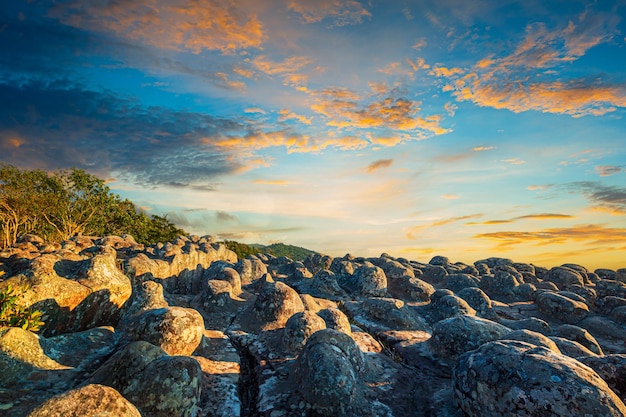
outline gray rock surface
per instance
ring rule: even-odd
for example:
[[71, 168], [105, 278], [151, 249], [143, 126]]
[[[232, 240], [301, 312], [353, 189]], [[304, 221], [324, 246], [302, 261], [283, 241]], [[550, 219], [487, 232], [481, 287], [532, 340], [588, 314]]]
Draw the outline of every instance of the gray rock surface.
[[626, 337], [626, 284], [623, 269], [590, 271], [574, 262], [550, 269], [503, 258], [487, 258], [468, 265], [439, 255], [425, 263], [384, 254], [374, 257], [312, 255], [301, 261], [261, 253], [241, 260], [211, 237], [186, 236], [158, 245], [138, 245], [131, 236], [78, 236], [52, 245], [35, 236], [25, 236], [14, 247], [0, 251], [0, 286], [27, 284], [32, 286], [19, 301], [23, 306], [44, 309], [46, 324], [38, 334], [17, 328], [0, 328], [0, 416], [49, 415], [119, 415], [213, 417], [316, 417], [323, 416], [368, 417], [561, 415], [626, 416], [624, 408]]

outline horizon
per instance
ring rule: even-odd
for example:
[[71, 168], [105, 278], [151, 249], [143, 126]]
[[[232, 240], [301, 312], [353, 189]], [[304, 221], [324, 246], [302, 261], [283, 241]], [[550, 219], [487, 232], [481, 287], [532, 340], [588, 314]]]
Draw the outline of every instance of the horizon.
[[163, 215], [189, 233], [258, 244], [286, 243], [333, 256], [378, 256], [383, 252], [424, 263], [438, 255], [469, 264], [492, 256], [549, 267], [575, 262], [590, 269], [626, 267], [626, 1], [510, 1], [494, 4], [483, 0], [397, 1], [322, 0], [310, 3], [291, 0], [233, 0], [95, 2], [38, 0], [6, 2], [0, 5], [0, 161], [26, 169], [54, 170], [77, 167], [105, 179], [113, 192], [131, 200], [148, 214]]

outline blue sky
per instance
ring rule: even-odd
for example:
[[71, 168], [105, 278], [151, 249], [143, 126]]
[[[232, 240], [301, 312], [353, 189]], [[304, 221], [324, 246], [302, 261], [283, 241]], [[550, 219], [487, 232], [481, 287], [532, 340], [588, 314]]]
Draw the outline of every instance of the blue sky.
[[188, 231], [251, 243], [285, 242], [336, 255], [350, 253], [366, 256], [388, 253], [425, 262], [438, 253], [464, 263], [495, 255], [548, 266], [572, 262], [594, 267], [625, 267], [626, 239], [626, 1], [490, 1], [223, 0], [13, 1], [0, 6], [0, 161], [26, 168], [58, 169], [76, 166], [110, 180], [109, 187], [151, 213], [164, 214]]

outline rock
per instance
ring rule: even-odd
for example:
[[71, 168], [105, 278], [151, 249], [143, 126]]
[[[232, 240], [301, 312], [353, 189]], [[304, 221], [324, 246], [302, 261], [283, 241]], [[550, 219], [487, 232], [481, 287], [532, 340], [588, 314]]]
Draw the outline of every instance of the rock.
[[455, 293], [457, 293], [466, 288], [475, 287], [479, 287], [479, 280], [476, 278], [467, 274], [451, 274], [446, 277], [445, 289], [446, 287]]
[[318, 332], [309, 338], [294, 366], [293, 375], [295, 383], [304, 400], [316, 411], [323, 416], [348, 416], [352, 411], [359, 383], [359, 374], [363, 371], [364, 363], [363, 355], [352, 339], [344, 333], [329, 328]]
[[602, 349], [596, 339], [585, 329], [577, 326], [565, 324], [560, 326], [555, 329], [555, 335], [561, 337], [567, 338], [568, 339], [579, 343], [594, 353], [598, 355], [604, 355]]
[[67, 392], [52, 398], [42, 404], [30, 413], [27, 417], [80, 417], [87, 416], [110, 417], [141, 417], [140, 413], [135, 406], [114, 389], [106, 386], [91, 384]]
[[476, 313], [487, 318], [492, 317], [496, 314], [492, 310], [492, 302], [490, 298], [479, 288], [475, 287], [467, 287], [458, 292], [457, 295], [468, 303], [470, 307], [477, 311]]
[[164, 308], [169, 306], [165, 299], [162, 285], [153, 281], [144, 281], [135, 286], [133, 293], [129, 300], [122, 310], [124, 317], [129, 317], [136, 314], [153, 309]]
[[325, 321], [318, 315], [309, 311], [296, 313], [289, 318], [286, 323], [282, 340], [285, 347], [289, 352], [297, 354], [301, 351], [309, 337], [316, 332], [325, 328], [326, 328]]
[[124, 396], [139, 408], [143, 415], [154, 417], [169, 417], [173, 416], [188, 417], [193, 417], [198, 415], [201, 388], [202, 370], [197, 361], [190, 357], [178, 356], [162, 356], [150, 362], [143, 371], [134, 378], [123, 392]]
[[433, 326], [432, 335], [428, 342], [430, 351], [446, 364], [453, 364], [459, 355], [468, 351], [473, 350], [485, 343], [499, 339], [511, 332], [511, 329], [495, 322], [477, 317], [461, 315], [440, 321]]
[[258, 259], [254, 258], [252, 259], [241, 259], [234, 265], [234, 269], [239, 273], [242, 285], [246, 285], [251, 283], [257, 280], [267, 273], [267, 268], [265, 264]]
[[575, 358], [583, 357], [588, 356], [598, 356], [581, 344], [577, 342], [561, 337], [551, 336], [550, 339], [555, 342], [561, 353], [570, 357]]
[[504, 325], [512, 329], [517, 330], [530, 330], [544, 335], [545, 336], [549, 336], [553, 334], [553, 330], [549, 324], [543, 320], [534, 317], [530, 317], [530, 318], [518, 320], [506, 320], [500, 319], [499, 322]]
[[345, 296], [345, 292], [339, 285], [336, 276], [332, 271], [326, 270], [319, 270], [312, 278], [310, 285], [312, 295], [320, 297], [330, 297]]
[[371, 325], [380, 326], [386, 329], [411, 330], [424, 330], [429, 328], [426, 322], [419, 316], [406, 307], [405, 303], [401, 300], [389, 298], [369, 298], [360, 303], [351, 303], [346, 306], [354, 320], [366, 327]]
[[566, 323], [573, 324], [577, 323], [586, 317], [589, 312], [587, 305], [581, 302], [576, 301], [559, 294], [548, 292], [542, 292], [544, 293], [538, 294], [535, 301], [539, 309], [539, 311], [547, 317], [553, 319]]
[[601, 377], [618, 396], [622, 401], [626, 401], [626, 355], [622, 354], [612, 354], [614, 355], [598, 356], [589, 356], [578, 358], [577, 360], [590, 367]]
[[119, 318], [120, 309], [129, 298], [132, 292], [131, 282], [117, 267], [115, 250], [107, 247], [98, 247], [99, 252], [90, 258], [75, 261], [64, 259], [57, 254], [44, 254], [30, 261], [27, 270], [21, 274], [6, 279], [2, 284], [17, 287], [26, 285], [30, 288], [20, 299], [21, 305], [43, 311], [45, 324], [42, 334], [49, 336], [60, 333], [84, 330], [99, 326], [116, 325]]
[[573, 269], [566, 267], [562, 266], [560, 267], [554, 267], [550, 269], [548, 273], [547, 280], [557, 285], [559, 289], [563, 290], [567, 289], [573, 285], [579, 285], [581, 286], [585, 284], [584, 280], [580, 273]]
[[437, 292], [434, 293], [429, 308], [431, 321], [432, 323], [449, 318], [457, 316], [474, 316], [476, 312], [466, 301], [461, 298], [454, 295], [444, 295], [441, 297], [436, 297]]
[[201, 342], [204, 329], [204, 321], [202, 317], [196, 310], [179, 307], [168, 307], [145, 311], [129, 318], [120, 329], [124, 333], [124, 338], [130, 341], [143, 340], [162, 348], [166, 352], [171, 355], [191, 355]]
[[212, 312], [221, 310], [232, 305], [231, 299], [233, 294], [233, 289], [231, 285], [228, 281], [220, 280], [208, 280], [202, 294], [202, 304], [206, 311]]
[[418, 278], [412, 277], [407, 275], [388, 282], [389, 286], [389, 294], [394, 296], [394, 297], [411, 301], [428, 301], [430, 297], [435, 291], [434, 287], [430, 284]]
[[349, 335], [352, 333], [350, 323], [347, 316], [340, 310], [336, 308], [328, 308], [317, 311], [317, 315], [321, 317], [324, 321], [327, 328], [337, 330], [345, 333]]
[[626, 407], [623, 403], [608, 386], [592, 369], [569, 357], [557, 354], [548, 349], [517, 341], [495, 341], [483, 345], [476, 350], [468, 352], [460, 357], [453, 370], [454, 397], [460, 408], [470, 417], [492, 417], [526, 415], [531, 416], [547, 415], [564, 416], [622, 416], [626, 414]]
[[352, 276], [348, 281], [346, 285], [346, 289], [351, 292], [361, 296], [368, 297], [372, 296], [377, 297], [382, 297], [386, 295], [387, 289], [387, 279], [382, 269], [373, 265], [371, 266], [363, 265], [355, 270], [354, 274]]
[[501, 339], [504, 340], [512, 340], [524, 342], [537, 346], [543, 347], [557, 354], [561, 354], [561, 352], [556, 344], [553, 340], [546, 336], [540, 333], [524, 329], [519, 330], [515, 330], [504, 335]]
[[253, 306], [253, 310], [262, 327], [266, 329], [284, 327], [287, 321], [293, 314], [304, 311], [304, 306], [297, 292], [287, 285], [281, 282], [274, 283], [266, 283], [263, 287]]
[[624, 298], [626, 298], [626, 283], [614, 280], [602, 279], [596, 283], [595, 289], [597, 293], [598, 297], [614, 296]]
[[480, 287], [489, 297], [494, 298], [514, 299], [516, 294], [514, 289], [522, 283], [516, 276], [509, 272], [501, 270], [497, 270], [493, 276], [489, 275], [483, 276], [480, 281]]

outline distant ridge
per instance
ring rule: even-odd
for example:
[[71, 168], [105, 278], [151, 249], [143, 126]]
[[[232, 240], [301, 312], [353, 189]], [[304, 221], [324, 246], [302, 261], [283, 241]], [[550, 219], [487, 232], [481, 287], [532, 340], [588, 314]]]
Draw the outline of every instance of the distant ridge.
[[231, 250], [235, 252], [240, 259], [248, 256], [249, 255], [255, 255], [258, 253], [263, 253], [270, 254], [277, 257], [285, 256], [296, 261], [302, 261], [309, 255], [318, 253], [318, 252], [297, 246], [280, 243], [275, 243], [270, 245], [254, 244], [246, 244], [234, 241], [224, 241], [225, 245]]

